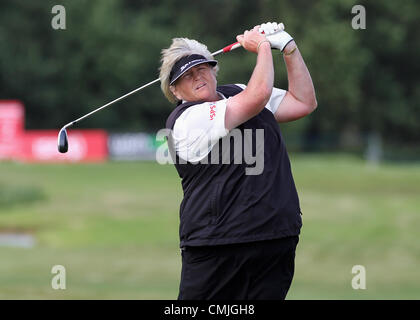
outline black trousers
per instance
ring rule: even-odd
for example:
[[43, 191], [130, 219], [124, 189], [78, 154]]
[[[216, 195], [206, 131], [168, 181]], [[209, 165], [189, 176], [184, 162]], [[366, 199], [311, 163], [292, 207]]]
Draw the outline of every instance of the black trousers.
[[295, 251], [299, 240], [299, 236], [293, 236], [280, 239], [237, 244], [196, 247], [186, 247], [182, 249], [182, 268], [179, 294], [178, 299], [183, 300], [281, 300], [285, 299], [293, 278], [294, 272]]

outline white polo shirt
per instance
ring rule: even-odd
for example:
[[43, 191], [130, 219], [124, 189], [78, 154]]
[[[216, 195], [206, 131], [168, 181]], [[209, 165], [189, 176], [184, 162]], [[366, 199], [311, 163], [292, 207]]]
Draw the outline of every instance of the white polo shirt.
[[[179, 116], [174, 125], [172, 135], [176, 151], [181, 158], [192, 163], [197, 162], [206, 157], [218, 140], [230, 133], [225, 127], [225, 114], [228, 99], [222, 94], [218, 92], [222, 99], [214, 102], [207, 102], [189, 107]], [[265, 107], [274, 114], [286, 94], [286, 90], [273, 88], [271, 96]], [[247, 85], [239, 84], [235, 84], [244, 90]]]

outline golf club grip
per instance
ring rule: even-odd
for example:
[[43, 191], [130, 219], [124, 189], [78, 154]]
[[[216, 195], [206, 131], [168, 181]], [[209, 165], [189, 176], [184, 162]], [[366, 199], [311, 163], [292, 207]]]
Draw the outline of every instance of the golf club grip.
[[227, 46], [222, 49], [224, 53], [231, 51], [241, 46], [242, 45], [238, 42], [234, 42], [236, 43], [233, 43]]
[[[229, 52], [235, 49], [240, 47], [241, 45], [238, 41], [227, 46], [220, 50], [219, 50], [212, 54], [213, 56], [217, 55], [221, 53], [224, 53]], [[282, 31], [284, 30], [284, 25], [285, 24], [281, 23], [277, 26], [279, 26], [279, 30]], [[260, 33], [265, 34], [265, 32], [263, 31]]]

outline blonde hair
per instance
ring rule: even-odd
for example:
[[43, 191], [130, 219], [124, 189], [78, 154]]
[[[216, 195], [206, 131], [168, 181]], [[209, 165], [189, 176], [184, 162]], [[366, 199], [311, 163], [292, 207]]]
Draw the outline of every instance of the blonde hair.
[[[175, 63], [183, 57], [188, 56], [192, 54], [199, 54], [210, 60], [214, 59], [210, 52], [208, 51], [207, 46], [198, 42], [198, 41], [185, 38], [174, 38], [170, 47], [161, 51], [161, 62], [160, 73], [161, 89], [167, 99], [172, 103], [176, 103], [178, 100], [173, 94], [170, 89], [170, 82], [169, 78], [171, 70]], [[218, 68], [217, 65], [212, 68], [217, 76]]]

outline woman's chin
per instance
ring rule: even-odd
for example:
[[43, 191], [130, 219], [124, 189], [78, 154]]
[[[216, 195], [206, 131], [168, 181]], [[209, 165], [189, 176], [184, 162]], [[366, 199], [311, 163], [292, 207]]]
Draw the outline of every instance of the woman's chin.
[[207, 90], [204, 92], [205, 91], [201, 92], [200, 93], [198, 96], [199, 96], [199, 100], [210, 101], [215, 101], [219, 99], [217, 94], [216, 92], [212, 93]]

